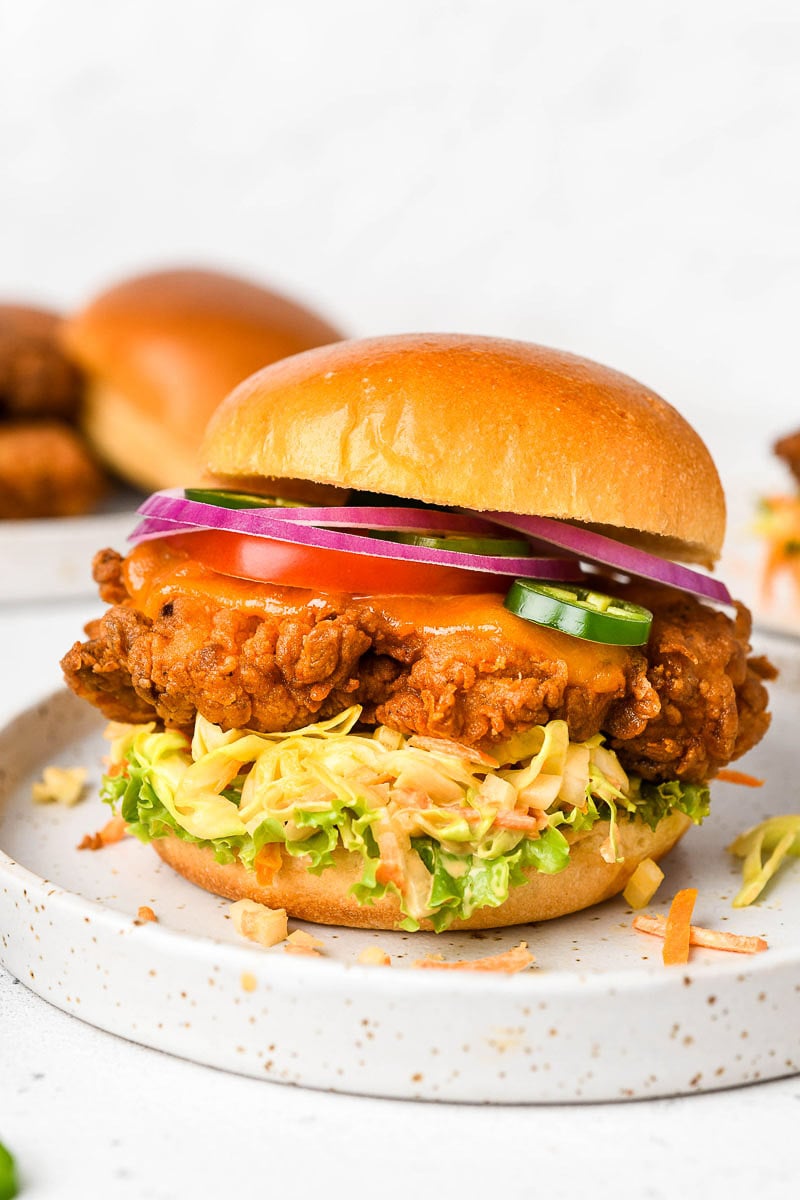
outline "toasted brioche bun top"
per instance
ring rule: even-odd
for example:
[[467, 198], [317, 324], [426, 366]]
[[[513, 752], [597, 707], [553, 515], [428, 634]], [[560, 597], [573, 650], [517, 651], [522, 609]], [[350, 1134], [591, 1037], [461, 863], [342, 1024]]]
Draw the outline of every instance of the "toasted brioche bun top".
[[90, 391], [85, 420], [87, 434], [101, 452], [122, 475], [146, 487], [172, 486], [199, 478], [197, 452], [204, 429], [213, 410], [237, 383], [268, 363], [341, 338], [340, 332], [308, 309], [251, 282], [214, 271], [179, 269], [151, 273], [132, 278], [102, 293], [64, 324], [61, 337], [67, 350], [90, 376]]
[[542, 515], [584, 523], [669, 557], [711, 563], [718, 557], [724, 535], [725, 505], [720, 480], [707, 448], [694, 430], [666, 401], [628, 376], [572, 354], [521, 342], [473, 336], [420, 334], [350, 341], [313, 350], [263, 370], [241, 384], [217, 410], [208, 428], [202, 456], [213, 473], [228, 476], [288, 476], [458, 507]]

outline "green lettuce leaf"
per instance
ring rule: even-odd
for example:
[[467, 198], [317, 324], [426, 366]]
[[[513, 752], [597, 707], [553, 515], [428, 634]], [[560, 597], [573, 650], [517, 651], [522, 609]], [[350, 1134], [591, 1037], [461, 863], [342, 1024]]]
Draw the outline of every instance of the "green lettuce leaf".
[[710, 791], [708, 785], [682, 782], [677, 780], [657, 783], [636, 779], [633, 798], [636, 810], [630, 815], [640, 817], [653, 831], [661, 821], [672, 812], [679, 811], [688, 816], [694, 824], [700, 824], [709, 813], [710, 805]]

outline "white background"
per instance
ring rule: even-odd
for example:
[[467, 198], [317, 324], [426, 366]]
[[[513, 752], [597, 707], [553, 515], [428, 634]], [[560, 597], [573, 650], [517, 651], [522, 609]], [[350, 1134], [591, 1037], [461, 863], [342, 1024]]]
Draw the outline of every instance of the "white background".
[[229, 0], [217, 3], [158, 0], [0, 0], [0, 290], [74, 307], [112, 279], [155, 263], [196, 261], [235, 268], [308, 299], [353, 335], [420, 329], [469, 331], [519, 337], [573, 350], [627, 371], [657, 389], [696, 422], [725, 470], [760, 447], [800, 418], [795, 360], [800, 292], [800, 12], [792, 0], [673, 0], [669, 3], [514, 0]]
[[[639, 377], [680, 407], [700, 429], [731, 482], [743, 468], [780, 481], [769, 465], [769, 440], [800, 422], [796, 357], [800, 288], [800, 11], [792, 0], [676, 0], [672, 3], [493, 0], [308, 0], [171, 3], [166, 0], [0, 0], [0, 294], [72, 307], [120, 275], [161, 263], [207, 263], [246, 273], [305, 299], [354, 335], [421, 329], [470, 331], [528, 338], [595, 357]], [[23, 1157], [31, 1198], [181, 1196], [280, 1190], [282, 1195], [450, 1193], [569, 1196], [591, 1188], [593, 1196], [779, 1195], [787, 1180], [800, 1096], [797, 1081], [689, 1100], [595, 1109], [489, 1112], [315, 1096], [218, 1075], [112, 1040], [55, 1012], [0, 974], [0, 1133]], [[5, 631], [3, 670], [31, 696], [58, 677], [53, 663], [64, 620], [33, 613]], [[38, 652], [21, 655], [22, 637]]]

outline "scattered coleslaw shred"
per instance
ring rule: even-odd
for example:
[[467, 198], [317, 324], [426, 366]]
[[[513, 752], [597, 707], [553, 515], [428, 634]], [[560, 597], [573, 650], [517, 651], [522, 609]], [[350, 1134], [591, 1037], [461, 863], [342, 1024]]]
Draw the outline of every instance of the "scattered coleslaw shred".
[[800, 857], [800, 814], [771, 817], [739, 835], [727, 848], [729, 852], [743, 860], [743, 884], [733, 901], [734, 908], [747, 907], [759, 897], [767, 884], [789, 856]]
[[534, 964], [535, 958], [528, 950], [526, 941], [521, 941], [518, 946], [498, 954], [470, 960], [445, 961], [441, 955], [429, 955], [415, 961], [412, 966], [419, 969], [429, 969], [492, 972], [514, 974], [526, 969]]
[[[689, 925], [689, 945], [694, 946], [731, 952], [751, 954], [765, 951], [768, 947], [766, 940], [758, 936], [739, 935], [723, 931], [707, 929], [699, 926]], [[634, 919], [632, 925], [638, 931], [664, 938], [666, 933], [667, 919], [664, 915], [654, 915], [638, 914]]]
[[32, 784], [32, 798], [35, 803], [42, 804], [56, 803], [71, 808], [84, 798], [87, 775], [87, 768], [79, 767], [66, 768], [52, 765], [44, 768], [41, 779]]

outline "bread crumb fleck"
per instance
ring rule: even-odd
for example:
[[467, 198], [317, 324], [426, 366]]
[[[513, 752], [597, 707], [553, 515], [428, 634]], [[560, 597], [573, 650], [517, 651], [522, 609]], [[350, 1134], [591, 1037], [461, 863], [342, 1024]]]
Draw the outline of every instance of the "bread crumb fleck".
[[138, 920], [141, 922], [158, 922], [158, 918], [153, 909], [149, 906], [143, 905], [138, 908]]
[[287, 915], [285, 909], [273, 909], [248, 899], [242, 899], [231, 904], [229, 911], [237, 932], [248, 939], [268, 948], [286, 940], [288, 932]]
[[249, 972], [243, 972], [240, 980], [242, 989], [247, 992], [251, 993], [255, 991], [257, 986], [257, 981], [255, 976]]
[[368, 965], [391, 966], [391, 957], [386, 951], [375, 945], [370, 945], [362, 950], [358, 956], [357, 960], [360, 964]]
[[320, 948], [324, 946], [324, 942], [302, 930], [297, 930], [287, 937], [287, 944], [284, 948], [286, 953], [302, 954], [312, 956], [320, 956]]
[[84, 796], [87, 774], [86, 768], [81, 767], [67, 768], [55, 766], [48, 766], [43, 769], [42, 779], [32, 784], [32, 797], [34, 802], [38, 804], [56, 803], [68, 807], [76, 805]]
[[99, 850], [111, 844], [121, 841], [126, 834], [127, 828], [124, 819], [120, 816], [115, 816], [100, 829], [97, 833], [85, 835], [77, 847], [78, 850]]

